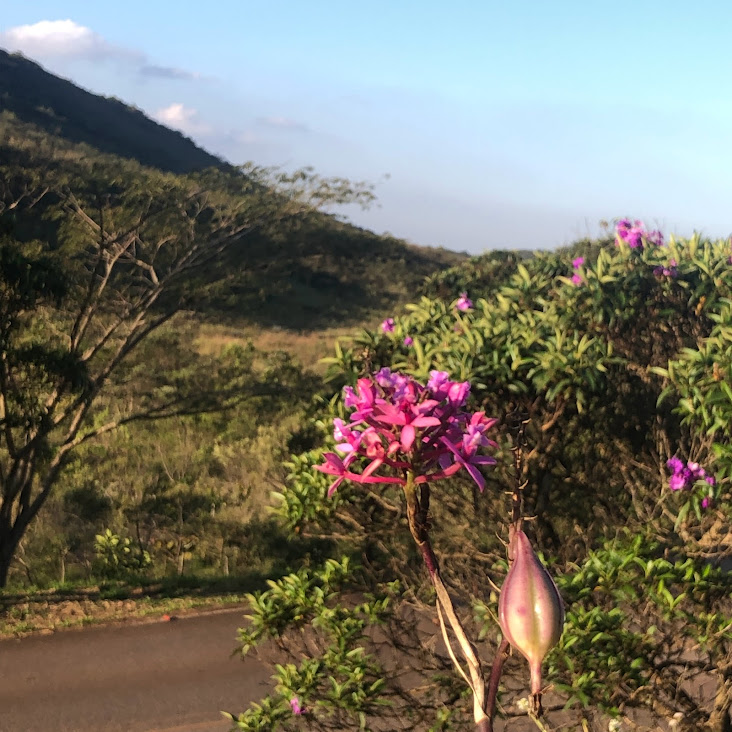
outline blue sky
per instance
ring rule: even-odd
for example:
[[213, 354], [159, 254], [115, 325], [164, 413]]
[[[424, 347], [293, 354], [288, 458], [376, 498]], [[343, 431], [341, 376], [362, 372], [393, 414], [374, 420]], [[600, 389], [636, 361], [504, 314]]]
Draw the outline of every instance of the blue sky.
[[280, 0], [195, 0], [130, 0], [112, 5], [76, 0], [35, 0], [33, 4], [6, 3], [0, 16], [0, 47], [22, 51], [49, 69], [97, 93], [117, 96], [189, 135], [202, 146], [234, 162], [251, 161], [290, 169], [310, 164], [323, 174], [375, 181], [381, 206], [366, 212], [347, 211], [355, 223], [412, 240], [476, 253], [493, 247], [550, 248], [597, 230], [599, 220], [628, 215], [682, 236], [697, 228], [714, 237], [732, 234], [732, 58], [732, 5], [726, 2], [586, 1], [443, 2], [375, 1], [368, 3]]

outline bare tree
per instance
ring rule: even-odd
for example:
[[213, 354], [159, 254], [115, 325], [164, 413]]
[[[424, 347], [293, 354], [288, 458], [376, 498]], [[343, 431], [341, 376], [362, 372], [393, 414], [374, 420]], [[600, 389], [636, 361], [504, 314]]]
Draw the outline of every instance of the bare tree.
[[42, 182], [37, 170], [27, 176], [0, 172], [0, 220], [13, 219], [15, 229], [47, 234], [50, 243], [16, 239], [6, 225], [0, 244], [0, 586], [4, 586], [19, 542], [58, 482], [63, 469], [78, 446], [129, 422], [196, 412], [203, 408], [200, 395], [148, 395], [133, 406], [117, 405], [113, 413], [95, 414], [94, 405], [109, 389], [110, 381], [137, 346], [195, 297], [197, 286], [209, 265], [235, 247], [245, 247], [247, 237], [313, 212], [312, 201], [319, 205], [369, 201], [370, 191], [342, 180], [324, 181], [308, 171], [287, 177], [260, 170], [212, 171], [182, 178], [136, 169], [105, 171], [91, 180]]

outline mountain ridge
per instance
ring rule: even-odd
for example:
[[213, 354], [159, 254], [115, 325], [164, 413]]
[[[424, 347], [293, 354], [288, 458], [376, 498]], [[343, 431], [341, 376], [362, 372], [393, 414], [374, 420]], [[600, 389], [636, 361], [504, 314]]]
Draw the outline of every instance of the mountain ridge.
[[205, 151], [184, 135], [153, 120], [141, 110], [116, 98], [99, 95], [81, 88], [73, 82], [49, 72], [36, 62], [21, 54], [0, 50], [0, 112], [10, 112], [23, 122], [32, 124], [50, 134], [75, 143], [86, 143], [103, 153], [111, 153], [166, 172], [186, 173], [210, 167], [230, 167], [224, 160]]
[[[228, 320], [241, 318], [270, 327], [313, 331], [337, 325], [358, 324], [392, 311], [416, 292], [426, 277], [464, 260], [466, 256], [446, 249], [418, 246], [394, 237], [372, 232], [316, 209], [277, 231], [263, 231], [250, 237], [203, 273], [196, 310], [200, 316]], [[0, 177], [28, 174], [39, 184], [51, 178], [73, 188], [97, 189], [103, 196], [105, 188], [131, 185], [144, 191], [161, 183], [161, 176], [206, 176], [213, 195], [236, 198], [236, 184], [229, 193], [227, 179], [235, 180], [244, 173], [196, 146], [190, 139], [147, 118], [143, 112], [116, 99], [96, 95], [54, 75], [24, 57], [0, 51]], [[49, 223], [53, 217], [37, 214], [24, 222], [26, 235], [53, 244], [56, 231]]]

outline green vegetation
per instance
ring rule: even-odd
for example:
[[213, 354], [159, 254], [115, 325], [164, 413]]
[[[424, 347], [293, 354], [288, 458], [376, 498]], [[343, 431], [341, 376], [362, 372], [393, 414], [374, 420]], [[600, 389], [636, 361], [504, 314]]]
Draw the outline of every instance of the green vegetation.
[[[279, 460], [289, 439], [297, 442], [303, 414], [320, 387], [320, 377], [306, 370], [286, 349], [295, 340], [312, 366], [314, 330], [346, 327], [372, 319], [380, 307], [393, 306], [441, 263], [459, 261], [458, 255], [422, 249], [351, 227], [318, 209], [345, 203], [367, 204], [374, 198], [369, 187], [339, 179], [324, 180], [308, 170], [289, 175], [252, 166], [201, 168], [211, 157], [150, 121], [144, 144], [171, 155], [182, 141], [189, 147], [185, 176], [141, 165], [136, 156], [165, 169], [164, 163], [140, 155], [138, 126], [102, 124], [117, 141], [112, 148], [91, 124], [119, 114], [118, 104], [80, 91], [21, 58], [2, 55], [4, 111], [0, 113], [0, 237], [2, 373], [0, 584], [107, 577], [145, 570], [154, 575], [217, 567], [221, 572], [237, 572], [248, 556], [240, 550], [247, 521], [259, 516], [268, 498], [264, 481], [280, 480]], [[37, 90], [43, 89], [68, 124], [88, 131], [83, 143], [66, 128], [29, 123]], [[279, 337], [278, 349], [257, 350], [251, 338], [265, 345]], [[17, 85], [23, 74], [33, 74], [38, 84]]]
[[[633, 729], [732, 730], [732, 581], [729, 574], [732, 461], [732, 271], [730, 244], [695, 238], [664, 245], [629, 222], [620, 222], [618, 239], [579, 242], [565, 251], [528, 257], [502, 251], [471, 259], [417, 247], [357, 229], [322, 211], [335, 203], [371, 201], [370, 187], [316, 176], [220, 166], [182, 137], [143, 120], [126, 123], [117, 103], [75, 92], [23, 58], [1, 55], [0, 65], [0, 574], [7, 632], [39, 628], [33, 608], [73, 602], [55, 625], [89, 621], [101, 603], [117, 603], [110, 614], [160, 612], [199, 602], [247, 598], [251, 622], [240, 634], [241, 652], [280, 652], [272, 694], [231, 720], [236, 729], [465, 729], [472, 712], [466, 685], [435, 640], [434, 591], [410, 533], [415, 507], [432, 542], [457, 610], [488, 667], [499, 646], [498, 590], [508, 572], [505, 545], [520, 489], [526, 531], [548, 562], [567, 607], [565, 633], [545, 662], [547, 725], [554, 729], [606, 730], [611, 719]], [[385, 368], [426, 384], [435, 370], [470, 384], [469, 411], [499, 419], [486, 435], [496, 441], [497, 465], [435, 481], [416, 498], [413, 464], [381, 462], [376, 444], [367, 456], [382, 483], [362, 479], [362, 463], [327, 497], [334, 478], [314, 469], [326, 463], [339, 475], [331, 424], [352, 412], [341, 391]], [[527, 674], [522, 658], [508, 658], [498, 693], [498, 713], [509, 720], [526, 714]], [[325, 338], [367, 327], [339, 343], [324, 365], [312, 369]], [[411, 452], [415, 433], [404, 432], [390, 454]]]
[[[499, 647], [498, 590], [506, 575], [505, 543], [511, 518], [511, 487], [523, 484], [525, 526], [548, 559], [568, 611], [564, 634], [545, 664], [547, 729], [606, 729], [613, 718], [625, 728], [649, 730], [670, 721], [679, 730], [729, 731], [732, 720], [732, 580], [729, 575], [732, 417], [732, 273], [730, 242], [695, 239], [633, 247], [622, 241], [581, 242], [565, 251], [522, 260], [508, 253], [488, 254], [429, 280], [424, 291], [440, 293], [411, 304], [390, 328], [363, 332], [350, 347], [338, 347], [330, 362], [333, 397], [321, 414], [322, 445], [291, 459], [289, 480], [276, 498], [280, 519], [299, 535], [333, 539], [355, 564], [343, 588], [283, 619], [282, 607], [302, 596], [312, 576], [293, 576], [250, 598], [251, 626], [242, 630], [242, 650], [250, 652], [261, 638], [275, 636], [286, 655], [302, 659], [300, 666], [277, 666], [275, 693], [234, 721], [239, 729], [296, 729], [308, 722], [318, 729], [377, 728], [387, 709], [399, 719], [398, 729], [465, 729], [472, 715], [464, 684], [446, 655], [428, 645], [418, 618], [430, 618], [434, 599], [424, 566], [407, 530], [402, 485], [342, 482], [331, 499], [325, 496], [335, 476], [314, 471], [333, 446], [329, 418], [348, 415], [338, 388], [386, 368], [426, 382], [433, 369], [471, 383], [471, 405], [501, 420], [491, 437], [499, 442], [497, 466], [485, 472], [486, 490], [481, 494], [472, 480], [456, 477], [430, 484], [429, 527], [436, 553], [486, 666], [490, 665]], [[384, 601], [354, 637], [301, 639], [302, 624], [319, 628], [342, 614], [345, 628], [354, 599], [365, 594]], [[499, 715], [509, 719], [527, 714], [528, 676], [524, 660], [512, 657], [506, 663], [498, 701]], [[387, 672], [389, 662], [372, 639], [394, 638], [406, 665], [420, 671], [408, 680]], [[335, 677], [327, 663], [344, 645], [362, 664]], [[521, 461], [512, 460], [516, 420], [528, 420]], [[375, 699], [370, 693], [372, 677], [386, 680]], [[305, 713], [292, 714], [292, 698]], [[387, 594], [384, 583], [399, 580]]]

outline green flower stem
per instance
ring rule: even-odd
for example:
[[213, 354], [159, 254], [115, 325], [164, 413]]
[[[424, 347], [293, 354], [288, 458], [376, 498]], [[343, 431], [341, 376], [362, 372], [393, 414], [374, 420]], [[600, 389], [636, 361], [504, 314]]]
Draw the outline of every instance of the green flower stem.
[[523, 516], [522, 512], [523, 506], [523, 491], [527, 483], [522, 480], [524, 467], [523, 450], [525, 443], [525, 429], [530, 420], [525, 413], [514, 412], [509, 415], [508, 421], [513, 440], [512, 451], [515, 474], [515, 484], [512, 496], [511, 522], [515, 530], [520, 530]]
[[[413, 472], [407, 473], [407, 481], [404, 487], [407, 509], [407, 517], [410, 531], [422, 555], [429, 572], [430, 578], [437, 595], [437, 609], [444, 640], [451, 658], [459, 673], [467, 682], [473, 693], [474, 718], [478, 732], [492, 732], [492, 716], [487, 715], [485, 703], [486, 695], [482, 667], [472, 644], [469, 640], [461, 623], [455, 612], [453, 603], [440, 575], [439, 564], [430, 543], [427, 525], [427, 518], [429, 503], [429, 487], [425, 484], [420, 485], [420, 494], [418, 498]], [[468, 668], [468, 675], [464, 671], [455, 654], [446, 627], [445, 618], [457, 640]]]

